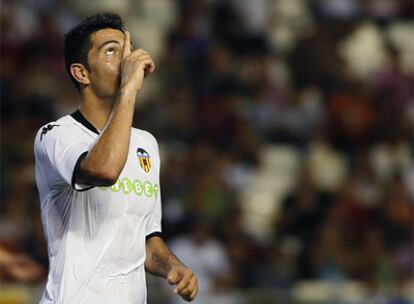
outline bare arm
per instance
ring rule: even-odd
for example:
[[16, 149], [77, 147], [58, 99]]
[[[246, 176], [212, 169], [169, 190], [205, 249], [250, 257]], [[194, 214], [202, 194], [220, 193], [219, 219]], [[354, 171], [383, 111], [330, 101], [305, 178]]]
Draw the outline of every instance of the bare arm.
[[146, 241], [146, 253], [147, 257], [145, 263], [146, 271], [152, 274], [160, 277], [167, 278], [168, 273], [172, 266], [176, 266], [185, 267], [185, 266], [169, 249], [161, 237], [153, 237]]
[[135, 103], [136, 93], [133, 92], [127, 95], [121, 93], [118, 100], [114, 106], [113, 110], [107, 124], [95, 144], [84, 159], [81, 161], [79, 169], [75, 178], [77, 183], [86, 184], [90, 184], [98, 186], [105, 186], [114, 184], [123, 168], [127, 158]]
[[146, 253], [147, 257], [145, 263], [146, 271], [154, 275], [166, 278], [171, 285], [176, 285], [174, 292], [179, 294], [184, 299], [191, 302], [195, 297], [198, 291], [198, 281], [193, 271], [185, 266], [168, 248], [162, 238], [155, 236], [146, 241]]
[[141, 49], [131, 52], [130, 47], [130, 34], [126, 32], [124, 40], [124, 44], [122, 52], [121, 69], [121, 84], [118, 97], [107, 123], [98, 140], [81, 162], [75, 178], [76, 183], [82, 183], [100, 186], [105, 186], [114, 184], [117, 180], [127, 160], [131, 130], [136, 97], [142, 86], [145, 71], [154, 72], [155, 66], [149, 54]]

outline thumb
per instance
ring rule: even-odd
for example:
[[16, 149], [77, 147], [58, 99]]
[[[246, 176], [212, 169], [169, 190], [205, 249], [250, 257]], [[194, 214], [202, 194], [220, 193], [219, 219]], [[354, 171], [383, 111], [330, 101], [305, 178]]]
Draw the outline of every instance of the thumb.
[[178, 283], [181, 276], [179, 269], [174, 268], [172, 269], [171, 269], [167, 276], [168, 283], [172, 285]]

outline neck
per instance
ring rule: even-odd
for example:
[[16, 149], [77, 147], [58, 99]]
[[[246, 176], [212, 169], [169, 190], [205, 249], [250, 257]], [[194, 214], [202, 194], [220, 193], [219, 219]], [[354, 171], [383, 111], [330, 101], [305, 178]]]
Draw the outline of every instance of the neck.
[[104, 99], [100, 98], [93, 94], [87, 91], [83, 91], [81, 94], [81, 98], [80, 111], [85, 118], [97, 129], [101, 131], [104, 127], [108, 120], [112, 110], [114, 103], [114, 99]]

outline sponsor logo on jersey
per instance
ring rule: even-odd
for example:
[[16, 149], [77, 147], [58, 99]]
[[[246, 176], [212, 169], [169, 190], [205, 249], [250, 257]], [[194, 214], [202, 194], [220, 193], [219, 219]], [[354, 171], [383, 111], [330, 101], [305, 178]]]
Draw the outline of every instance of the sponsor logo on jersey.
[[138, 148], [136, 154], [137, 152], [137, 159], [142, 169], [147, 173], [151, 170], [151, 160], [150, 156], [144, 149], [140, 148]]
[[133, 195], [151, 197], [157, 198], [158, 196], [159, 187], [158, 184], [151, 183], [150, 181], [142, 181], [137, 179], [133, 180], [127, 177], [120, 177], [115, 184], [109, 187], [100, 187], [100, 189], [105, 191], [109, 190], [112, 192], [121, 192], [126, 195], [130, 195], [135, 194]]

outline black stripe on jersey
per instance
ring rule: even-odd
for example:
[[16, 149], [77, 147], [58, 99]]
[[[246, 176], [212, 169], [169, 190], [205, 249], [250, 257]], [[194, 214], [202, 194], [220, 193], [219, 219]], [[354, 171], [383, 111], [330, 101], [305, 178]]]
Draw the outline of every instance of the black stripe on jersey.
[[162, 233], [160, 232], [154, 232], [146, 236], [146, 240], [147, 242], [150, 238], [158, 236], [158, 237], [162, 238]]
[[99, 135], [99, 131], [84, 117], [80, 111], [81, 110], [78, 110], [71, 114], [71, 115], [74, 119], [80, 123], [93, 132]]
[[75, 165], [72, 176], [71, 183], [72, 188], [77, 191], [81, 192], [89, 190], [93, 188], [95, 186], [91, 186], [84, 189], [76, 189], [75, 185], [75, 181], [76, 173], [77, 175], [80, 168], [80, 164], [82, 159], [87, 156], [88, 151], [87, 151], [83, 153], [79, 156], [79, 157]]

